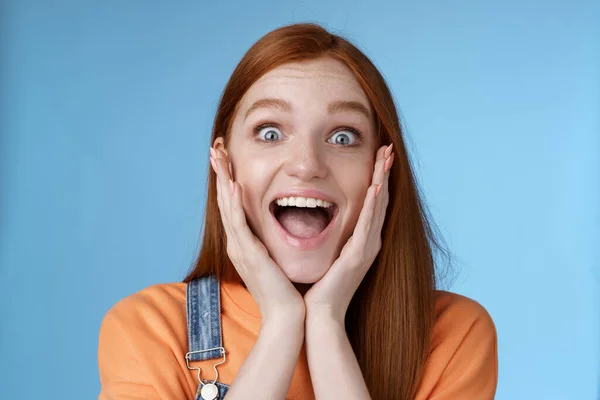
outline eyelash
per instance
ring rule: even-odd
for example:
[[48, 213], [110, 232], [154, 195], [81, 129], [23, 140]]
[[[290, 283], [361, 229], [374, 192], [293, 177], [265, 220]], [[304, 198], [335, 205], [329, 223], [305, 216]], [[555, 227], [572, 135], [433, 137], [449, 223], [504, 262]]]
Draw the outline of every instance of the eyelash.
[[[363, 134], [359, 131], [353, 128], [346, 126], [342, 126], [335, 130], [332, 135], [341, 131], [348, 131], [353, 133], [357, 137], [356, 143], [350, 145], [342, 146], [343, 147], [352, 147], [357, 145], [361, 143], [363, 138]], [[253, 129], [255, 139], [258, 134], [259, 134], [261, 130], [268, 127], [272, 127], [276, 128], [281, 129], [277, 124], [271, 123], [263, 123], [265, 124], [260, 124]], [[265, 141], [258, 139], [261, 142], [265, 142]]]

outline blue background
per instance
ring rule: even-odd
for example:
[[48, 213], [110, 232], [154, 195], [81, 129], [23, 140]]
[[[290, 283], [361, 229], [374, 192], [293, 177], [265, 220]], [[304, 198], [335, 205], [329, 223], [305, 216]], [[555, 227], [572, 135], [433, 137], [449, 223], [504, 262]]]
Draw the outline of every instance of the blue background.
[[457, 278], [451, 289], [480, 301], [493, 316], [499, 333], [499, 399], [600, 399], [599, 293], [600, 271], [600, 5], [591, 1], [312, 1], [194, 2], [122, 1], [12, 1], [1, 4], [0, 192], [0, 399], [92, 399], [100, 392], [96, 356], [98, 327], [105, 312], [119, 299], [152, 284], [181, 280], [197, 253], [204, 207], [210, 130], [218, 98], [232, 70], [248, 48], [265, 33], [284, 24], [309, 21], [321, 23], [358, 44], [383, 72], [396, 98], [407, 129], [407, 139], [431, 210], [456, 259]]

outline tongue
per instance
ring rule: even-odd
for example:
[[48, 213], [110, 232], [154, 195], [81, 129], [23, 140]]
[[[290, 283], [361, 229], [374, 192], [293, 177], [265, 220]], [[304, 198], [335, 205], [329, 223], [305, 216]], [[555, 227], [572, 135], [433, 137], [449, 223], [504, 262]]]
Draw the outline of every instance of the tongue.
[[303, 208], [289, 207], [281, 210], [278, 216], [278, 219], [281, 225], [293, 236], [304, 239], [313, 237], [317, 235], [325, 229], [328, 223], [327, 218], [323, 210], [311, 208]]

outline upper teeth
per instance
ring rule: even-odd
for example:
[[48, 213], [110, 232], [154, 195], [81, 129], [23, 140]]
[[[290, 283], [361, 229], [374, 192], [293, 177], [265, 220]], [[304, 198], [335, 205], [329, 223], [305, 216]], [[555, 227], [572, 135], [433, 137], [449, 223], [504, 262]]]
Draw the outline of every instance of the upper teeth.
[[321, 199], [301, 197], [285, 197], [276, 200], [277, 205], [282, 206], [287, 206], [304, 207], [313, 208], [320, 207], [327, 208], [332, 207], [333, 203]]

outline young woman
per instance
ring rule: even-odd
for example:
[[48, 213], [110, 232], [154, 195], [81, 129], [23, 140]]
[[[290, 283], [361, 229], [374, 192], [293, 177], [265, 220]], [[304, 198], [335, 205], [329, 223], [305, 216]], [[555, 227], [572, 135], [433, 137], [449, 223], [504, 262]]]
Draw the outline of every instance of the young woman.
[[384, 79], [370, 60], [348, 41], [314, 24], [295, 24], [268, 33], [249, 50], [234, 71], [222, 95], [213, 127], [210, 154], [211, 167], [203, 242], [196, 265], [182, 283], [154, 285], [118, 302], [104, 317], [99, 338], [100, 399], [256, 399], [493, 399], [497, 380], [497, 340], [493, 322], [484, 308], [472, 299], [435, 289], [434, 250], [443, 250], [432, 233], [408, 157], [395, 105]]

